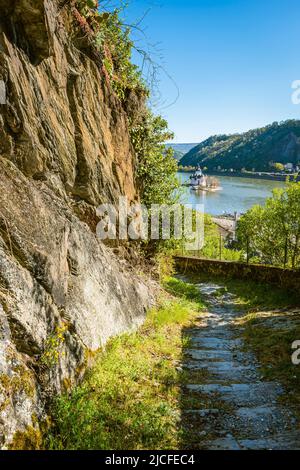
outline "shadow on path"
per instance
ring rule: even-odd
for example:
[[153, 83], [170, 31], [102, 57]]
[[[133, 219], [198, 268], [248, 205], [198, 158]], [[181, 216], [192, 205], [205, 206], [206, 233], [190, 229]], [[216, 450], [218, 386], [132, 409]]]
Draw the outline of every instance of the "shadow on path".
[[[266, 382], [260, 375], [258, 364], [253, 354], [245, 350], [241, 337], [242, 327], [236, 324], [236, 319], [244, 313], [236, 308], [234, 295], [229, 293], [219, 285], [208, 283], [196, 284], [208, 306], [208, 311], [206, 317], [201, 317], [193, 327], [183, 331], [183, 336], [190, 338], [183, 362], [187, 380], [182, 389], [182, 421], [183, 437], [181, 448], [211, 450], [273, 450], [300, 449], [300, 432], [294, 410], [278, 402], [284, 391], [278, 382]], [[182, 281], [190, 279], [181, 277]]]

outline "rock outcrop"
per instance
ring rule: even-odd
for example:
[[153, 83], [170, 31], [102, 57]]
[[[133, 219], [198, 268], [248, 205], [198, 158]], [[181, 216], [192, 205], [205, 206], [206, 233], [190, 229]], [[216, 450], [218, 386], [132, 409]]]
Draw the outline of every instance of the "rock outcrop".
[[0, 106], [0, 446], [5, 448], [23, 433], [38, 432], [40, 422], [46, 417], [49, 398], [67, 389], [81, 377], [94, 353], [112, 336], [140, 325], [152, 300], [151, 288], [95, 237], [96, 208], [101, 203], [116, 202], [120, 195], [126, 195], [131, 202], [139, 199], [135, 176], [135, 157], [131, 146], [128, 123], [144, 104], [139, 96], [130, 96], [125, 104], [116, 97], [101, 67], [101, 58], [94, 57], [87, 40], [82, 45], [74, 21], [73, 3], [54, 0], [0, 0], [0, 78], [5, 84], [7, 102]]

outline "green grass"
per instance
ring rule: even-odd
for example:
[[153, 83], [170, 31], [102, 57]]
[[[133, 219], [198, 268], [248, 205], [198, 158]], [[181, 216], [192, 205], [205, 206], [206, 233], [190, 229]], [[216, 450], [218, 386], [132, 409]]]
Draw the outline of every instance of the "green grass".
[[224, 278], [218, 276], [208, 275], [204, 274], [192, 274], [189, 276], [192, 282], [213, 282], [223, 287], [220, 290], [216, 292], [216, 295], [224, 294], [224, 290], [232, 293], [237, 296], [237, 305], [246, 310], [250, 311], [262, 308], [277, 308], [299, 306], [300, 304], [300, 296], [299, 292], [293, 292], [285, 290], [269, 284], [261, 284], [253, 281]]
[[300, 366], [293, 365], [291, 358], [293, 351], [291, 345], [296, 340], [300, 340], [300, 314], [291, 316], [290, 311], [300, 309], [299, 293], [283, 290], [267, 284], [259, 284], [252, 281], [223, 279], [219, 277], [192, 275], [191, 279], [197, 282], [215, 282], [223, 287], [216, 291], [216, 296], [229, 292], [235, 294], [237, 307], [245, 313], [238, 320], [239, 326], [243, 327], [242, 336], [245, 341], [246, 349], [254, 352], [260, 364], [262, 376], [267, 380], [275, 380], [280, 382], [288, 393], [284, 395], [283, 399], [300, 411]]
[[220, 260], [220, 258], [224, 261], [235, 261], [239, 262], [242, 258], [242, 251], [230, 249], [225, 246], [225, 241], [223, 237], [221, 240], [221, 248], [220, 245], [220, 230], [217, 224], [214, 223], [211, 216], [208, 214], [204, 214], [204, 223], [205, 243], [202, 249], [197, 252], [190, 252], [186, 251], [182, 245], [178, 251], [179, 256], [183, 254], [188, 255], [195, 256], [206, 259], [213, 259]]
[[297, 366], [292, 363], [292, 345], [295, 340], [300, 340], [300, 314], [296, 318], [290, 317], [288, 311], [276, 312], [274, 307], [274, 312], [270, 309], [267, 315], [265, 310], [261, 310], [247, 314], [238, 321], [243, 327], [243, 337], [246, 343], [246, 347], [254, 352], [261, 366], [261, 373], [265, 380], [275, 380], [280, 382], [288, 393], [284, 395], [283, 399], [295, 406], [300, 414], [300, 366]]
[[228, 290], [234, 294], [237, 295], [240, 305], [248, 309], [267, 308], [276, 308], [291, 307], [300, 305], [300, 298], [298, 292], [290, 292], [276, 287], [269, 284], [260, 284], [256, 282], [243, 280], [226, 280], [224, 283]]
[[249, 348], [254, 351], [261, 365], [261, 372], [266, 380], [278, 380], [289, 393], [288, 397], [298, 408], [300, 404], [300, 367], [292, 364], [291, 355], [292, 357], [292, 343], [296, 340], [300, 340], [300, 324], [297, 324], [293, 327], [287, 329], [283, 328], [273, 328], [269, 326], [259, 313], [247, 315], [242, 319], [242, 323], [245, 328], [243, 336]]
[[69, 394], [59, 397], [53, 405], [52, 418], [54, 425], [46, 439], [45, 447], [49, 449], [100, 449], [104, 450], [173, 449], [179, 448], [182, 437], [181, 422], [181, 387], [185, 374], [177, 367], [182, 359], [183, 349], [187, 340], [181, 332], [198, 318], [204, 307], [197, 289], [180, 281], [169, 278], [165, 283], [166, 289], [173, 294], [166, 294], [158, 307], [150, 311], [145, 324], [137, 333], [126, 334], [111, 340], [104, 351], [100, 353], [93, 368], [86, 376], [82, 384]]
[[186, 300], [197, 302], [202, 306], [203, 302], [201, 294], [199, 290], [196, 285], [184, 282], [178, 279], [171, 277], [169, 277], [164, 279], [163, 286], [166, 291], [175, 296], [180, 297]]

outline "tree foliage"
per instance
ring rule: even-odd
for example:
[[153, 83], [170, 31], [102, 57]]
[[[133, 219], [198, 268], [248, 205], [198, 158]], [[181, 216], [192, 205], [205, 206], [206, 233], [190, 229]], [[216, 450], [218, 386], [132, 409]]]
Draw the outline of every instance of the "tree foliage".
[[294, 268], [300, 268], [300, 183], [293, 182], [289, 182], [285, 189], [276, 189], [273, 193], [273, 197], [267, 200], [265, 207], [255, 206], [244, 215], [239, 222], [238, 227], [238, 239], [241, 246], [245, 253], [248, 253], [249, 261], [257, 261], [267, 264], [278, 266], [286, 266]]
[[273, 167], [276, 171], [280, 172], [284, 171], [285, 167], [282, 163], [275, 163], [274, 162]]
[[154, 116], [150, 109], [141, 102], [151, 95], [142, 77], [141, 70], [132, 62], [132, 51], [135, 46], [131, 38], [132, 27], [125, 25], [122, 19], [122, 13], [126, 5], [120, 0], [118, 8], [114, 5], [109, 12], [101, 10], [101, 4], [94, 0], [76, 0], [77, 7], [88, 23], [93, 34], [94, 47], [101, 53], [103, 66], [110, 81], [114, 91], [126, 108], [126, 101], [131, 91], [137, 94], [136, 106], [141, 109], [135, 109], [135, 116], [128, 116], [129, 126], [132, 143], [137, 159], [137, 178], [143, 203], [148, 206], [152, 204], [167, 204], [173, 202], [175, 191], [179, 184], [176, 175], [178, 169], [173, 150], [166, 147], [165, 142], [173, 138], [173, 134], [169, 131], [167, 122], [161, 116]]
[[142, 79], [140, 70], [132, 61], [132, 51], [134, 44], [131, 38], [131, 27], [124, 24], [120, 16], [126, 7], [121, 0], [118, 6], [112, 5], [109, 11], [104, 8], [101, 3], [96, 0], [76, 0], [75, 4], [80, 14], [88, 26], [94, 48], [101, 54], [103, 66], [110, 80], [115, 93], [123, 100], [126, 98], [126, 90], [129, 89], [141, 88], [146, 91], [146, 87]]
[[[241, 253], [240, 251], [233, 249], [229, 249], [227, 246], [227, 241], [220, 233], [218, 226], [214, 222], [209, 214], [204, 214], [204, 244], [203, 248], [195, 253], [202, 258], [222, 260], [229, 261], [240, 261]], [[194, 253], [190, 253], [191, 255], [196, 254]]]
[[251, 130], [243, 134], [223, 135], [212, 136], [194, 148], [181, 159], [180, 165], [185, 166], [197, 166], [198, 164], [205, 165], [210, 170], [216, 170], [219, 166], [223, 169], [241, 171], [243, 168], [249, 171], [272, 171], [273, 162], [284, 164], [289, 163], [296, 165], [300, 162], [300, 121], [294, 120], [289, 120], [281, 123], [274, 123], [268, 126], [262, 128]]
[[148, 207], [152, 204], [168, 204], [174, 202], [175, 191], [179, 186], [178, 180], [176, 175], [177, 171], [177, 163], [173, 156], [174, 150], [165, 147], [165, 142], [173, 138], [173, 134], [169, 131], [167, 122], [161, 116], [155, 116], [148, 110], [143, 116], [139, 123], [132, 126], [131, 131], [131, 135], [132, 141], [138, 161], [138, 177], [142, 198], [142, 202]]

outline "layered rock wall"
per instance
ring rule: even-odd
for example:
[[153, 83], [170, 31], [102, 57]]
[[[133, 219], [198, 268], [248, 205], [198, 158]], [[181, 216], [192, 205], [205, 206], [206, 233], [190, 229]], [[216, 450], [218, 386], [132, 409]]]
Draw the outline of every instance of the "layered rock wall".
[[142, 323], [152, 298], [148, 284], [98, 240], [95, 234], [95, 209], [101, 203], [116, 202], [120, 195], [126, 195], [131, 202], [139, 199], [135, 178], [135, 157], [131, 146], [128, 121], [143, 107], [143, 100], [132, 95], [126, 107], [113, 92], [101, 65], [101, 56], [95, 58], [86, 37], [81, 41], [72, 3], [53, 0], [0, 0], [0, 78], [5, 85], [7, 103], [0, 105], [0, 446], [7, 447], [19, 436], [29, 430], [38, 432], [39, 424], [46, 416], [49, 399], [79, 380], [93, 355], [112, 336], [136, 327]]

